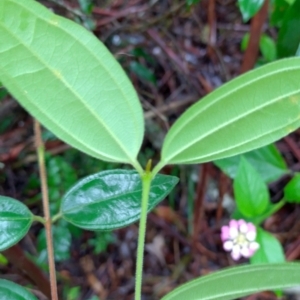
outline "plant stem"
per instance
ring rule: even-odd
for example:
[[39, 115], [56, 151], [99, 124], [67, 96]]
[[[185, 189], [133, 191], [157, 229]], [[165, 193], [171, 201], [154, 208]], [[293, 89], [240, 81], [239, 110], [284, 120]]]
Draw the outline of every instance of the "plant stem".
[[59, 213], [53, 216], [52, 219], [52, 223], [55, 223], [57, 221], [62, 217], [62, 213], [60, 211]]
[[146, 226], [148, 206], [149, 195], [152, 177], [151, 171], [147, 167], [145, 173], [141, 176], [142, 182], [142, 195], [141, 212], [139, 228], [138, 241], [137, 257], [136, 264], [136, 268], [135, 291], [135, 300], [140, 300], [141, 298], [142, 277], [143, 269], [144, 248], [145, 240]]
[[40, 216], [34, 215], [33, 217], [33, 221], [36, 221], [42, 223], [44, 226], [45, 222], [45, 219], [44, 218]]
[[42, 196], [43, 206], [45, 221], [44, 225], [45, 225], [47, 245], [48, 259], [50, 277], [51, 295], [51, 300], [58, 300], [57, 283], [56, 278], [56, 274], [54, 256], [52, 235], [51, 224], [51, 219], [49, 205], [48, 189], [47, 180], [45, 161], [45, 156], [44, 145], [42, 140], [41, 129], [40, 125], [36, 119], [34, 123], [35, 140], [36, 144], [38, 159], [39, 168], [41, 183]]
[[162, 161], [161, 161], [153, 168], [152, 175], [154, 178], [155, 176], [166, 164]]

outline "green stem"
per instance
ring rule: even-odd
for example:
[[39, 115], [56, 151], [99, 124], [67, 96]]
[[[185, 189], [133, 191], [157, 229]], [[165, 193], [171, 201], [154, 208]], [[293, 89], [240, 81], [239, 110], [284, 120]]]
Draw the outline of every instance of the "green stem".
[[62, 214], [60, 211], [59, 213], [53, 216], [51, 222], [52, 220], [52, 224], [53, 224], [59, 220], [62, 216]]
[[135, 300], [140, 300], [141, 298], [142, 277], [143, 269], [144, 248], [145, 240], [146, 226], [148, 206], [149, 195], [152, 177], [151, 171], [146, 169], [146, 172], [141, 176], [142, 182], [142, 197], [141, 212], [139, 228], [138, 243], [137, 255], [136, 268], [135, 294]]
[[166, 163], [162, 161], [160, 161], [154, 168], [152, 172], [152, 173], [153, 179], [157, 173], [166, 165]]
[[45, 224], [46, 220], [42, 217], [41, 216], [33, 215], [33, 221], [35, 221], [39, 222], [43, 224]]

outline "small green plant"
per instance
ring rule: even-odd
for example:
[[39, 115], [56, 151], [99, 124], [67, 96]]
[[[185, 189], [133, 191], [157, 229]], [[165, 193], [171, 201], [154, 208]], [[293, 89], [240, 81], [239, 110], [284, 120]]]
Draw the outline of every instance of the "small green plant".
[[[135, 299], [141, 300], [143, 259], [147, 213], [169, 194], [178, 181], [178, 177], [159, 174], [163, 167], [170, 164], [197, 164], [233, 156], [267, 145], [300, 127], [300, 58], [296, 57], [271, 63], [237, 78], [219, 88], [191, 107], [176, 121], [167, 134], [163, 143], [160, 161], [153, 167], [150, 159], [144, 168], [137, 159], [144, 136], [144, 122], [142, 108], [134, 89], [124, 72], [111, 54], [97, 38], [81, 26], [54, 14], [33, 0], [1, 0], [0, 5], [0, 80], [10, 93], [38, 120], [59, 138], [85, 153], [104, 161], [129, 164], [134, 170], [117, 169], [105, 171], [85, 177], [63, 195], [59, 209], [54, 215], [50, 216], [45, 169], [45, 158], [39, 124], [35, 122], [35, 132], [40, 169], [45, 217], [35, 215], [19, 200], [0, 196], [0, 251], [9, 248], [25, 236], [34, 220], [45, 225], [52, 294], [52, 299], [58, 299], [56, 284], [54, 258], [51, 230], [53, 223], [63, 221], [88, 230], [113, 230], [140, 220], [137, 255], [136, 272]], [[192, 281], [180, 287], [163, 297], [164, 300], [231, 299], [244, 296], [265, 289], [277, 290], [299, 284], [300, 264], [283, 262], [275, 264], [261, 264], [230, 268]], [[235, 180], [235, 191], [239, 212], [247, 218], [262, 218], [270, 211], [266, 189], [256, 175], [255, 194], [248, 194], [249, 202], [244, 202], [245, 191], [241, 187], [247, 184], [249, 170], [253, 171], [247, 162], [242, 159]], [[0, 293], [2, 298], [31, 300], [36, 298], [20, 286], [5, 280], [0, 280]], [[264, 234], [258, 229], [258, 238], [265, 240]], [[259, 195], [259, 202], [255, 199]]]

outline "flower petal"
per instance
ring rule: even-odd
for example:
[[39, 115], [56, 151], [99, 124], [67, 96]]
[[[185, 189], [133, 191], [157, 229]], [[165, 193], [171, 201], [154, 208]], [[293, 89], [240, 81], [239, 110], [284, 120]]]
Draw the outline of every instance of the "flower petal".
[[227, 226], [222, 226], [221, 229], [221, 238], [223, 242], [229, 239], [230, 237], [229, 231], [229, 227]]
[[238, 220], [238, 228], [240, 232], [244, 233], [248, 231], [247, 223], [242, 219]]
[[231, 239], [233, 239], [237, 238], [239, 233], [237, 227], [230, 227], [229, 230], [229, 235]]
[[247, 246], [245, 247], [246, 246], [242, 247], [240, 251], [242, 256], [248, 258], [252, 255], [252, 254], [248, 247]]
[[254, 241], [255, 241], [256, 237], [256, 232], [252, 231], [248, 232], [247, 231], [246, 236], [247, 240], [251, 242]]
[[224, 241], [223, 246], [224, 250], [229, 251], [231, 251], [232, 250], [234, 245], [232, 241], [229, 240], [225, 242]]
[[255, 252], [256, 251], [260, 248], [260, 247], [259, 243], [258, 243], [254, 241], [255, 242], [251, 242], [249, 245], [249, 249]]
[[237, 260], [241, 258], [240, 247], [239, 245], [234, 245], [232, 249], [231, 255], [234, 260]]
[[238, 228], [238, 221], [236, 220], [230, 220], [229, 225], [229, 227], [233, 227]]

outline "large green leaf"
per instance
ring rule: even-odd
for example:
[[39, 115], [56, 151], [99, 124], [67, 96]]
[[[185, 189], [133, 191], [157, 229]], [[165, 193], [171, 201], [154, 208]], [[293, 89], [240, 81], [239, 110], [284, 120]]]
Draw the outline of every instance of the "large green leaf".
[[242, 75], [212, 92], [199, 102], [190, 107], [175, 123], [167, 134], [163, 145], [161, 161], [157, 169], [167, 164], [188, 164], [205, 162], [235, 155], [261, 147], [274, 141], [286, 135], [300, 126], [300, 57], [281, 60], [271, 63]]
[[238, 209], [244, 216], [249, 217], [254, 217], [262, 215], [267, 209], [269, 204], [269, 195], [267, 187], [261, 177], [248, 161], [242, 157], [238, 170], [237, 175], [234, 181], [234, 194], [236, 201]]
[[285, 261], [285, 258], [282, 246], [278, 240], [271, 234], [267, 232], [260, 228], [258, 228], [256, 241], [259, 243], [260, 247], [250, 259], [250, 260], [252, 264], [273, 263], [281, 263]]
[[[141, 209], [142, 183], [138, 173], [131, 170], [111, 170], [102, 172], [87, 177], [77, 183], [63, 198], [61, 208], [61, 212], [64, 218], [69, 222], [79, 227], [90, 230], [110, 230], [126, 226], [138, 220], [139, 220]], [[152, 210], [172, 189], [178, 182], [178, 177], [157, 174], [151, 184], [148, 211]]]
[[10, 247], [15, 244], [23, 238], [27, 233], [30, 227], [33, 220], [33, 216], [26, 206], [19, 201], [5, 196], [0, 196], [0, 226], [1, 230], [0, 239], [0, 252]]
[[137, 164], [136, 157], [141, 145], [144, 129], [144, 125], [142, 110], [137, 95], [123, 70], [106, 48], [96, 37], [78, 24], [53, 14], [52, 12], [33, 0], [0, 0], [0, 80], [20, 103], [36, 118], [60, 138], [75, 147], [88, 154], [103, 160]]
[[296, 263], [282, 263], [280, 264], [268, 264], [240, 266], [226, 269], [197, 279], [183, 285], [162, 298], [162, 300], [214, 300], [228, 300], [246, 296], [259, 291], [280, 289], [299, 285], [300, 271], [300, 264]]
[[19, 285], [7, 280], [1, 279], [0, 280], [0, 299], [19, 300], [36, 300], [38, 299], [26, 290], [26, 289]]
[[279, 179], [283, 175], [289, 172], [289, 171], [283, 158], [278, 150], [274, 144], [270, 145], [254, 150], [241, 155], [234, 156], [214, 161], [214, 165], [215, 164], [225, 173], [232, 178], [235, 178], [241, 158], [241, 157], [245, 157], [251, 164], [260, 175], [265, 182], [270, 182]]

